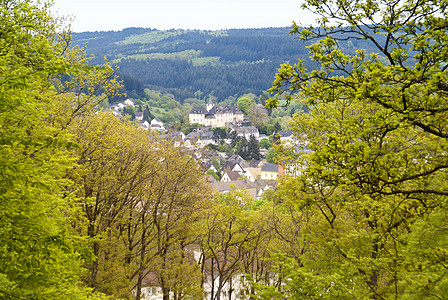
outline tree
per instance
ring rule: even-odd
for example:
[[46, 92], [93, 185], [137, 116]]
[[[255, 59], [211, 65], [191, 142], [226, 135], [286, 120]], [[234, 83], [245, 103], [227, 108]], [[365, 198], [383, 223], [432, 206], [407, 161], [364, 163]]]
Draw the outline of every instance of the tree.
[[241, 96], [237, 101], [237, 106], [243, 113], [247, 115], [252, 105], [256, 105], [256, 103], [254, 99], [246, 95], [245, 96]]
[[[77, 166], [70, 173], [70, 178], [82, 188], [77, 191], [79, 205], [86, 222], [78, 221], [75, 229], [83, 235], [88, 236], [91, 240], [91, 247], [95, 260], [88, 267], [89, 272], [85, 279], [86, 283], [93, 288], [110, 294], [119, 295], [124, 290], [124, 296], [128, 296], [130, 292], [126, 278], [127, 274], [123, 264], [111, 265], [116, 255], [133, 249], [121, 249], [113, 253], [116, 248], [110, 246], [112, 240], [116, 240], [117, 234], [114, 230], [127, 214], [129, 207], [136, 208], [134, 201], [142, 192], [143, 185], [152, 174], [149, 168], [154, 157], [148, 150], [151, 146], [150, 139], [146, 132], [135, 127], [128, 121], [123, 122], [109, 113], [97, 113], [77, 119], [70, 128], [75, 137], [75, 141], [79, 147]], [[111, 276], [110, 270], [114, 271], [114, 276]], [[115, 246], [122, 244], [115, 242]], [[120, 258], [115, 260], [120, 262]]]
[[[254, 242], [258, 239], [259, 233], [253, 225], [254, 222], [250, 210], [253, 201], [247, 194], [234, 190], [224, 195], [217, 195], [212, 205], [208, 210], [203, 222], [204, 231], [200, 240], [200, 244], [202, 252], [202, 262], [205, 276], [211, 284], [210, 300], [217, 300], [221, 299], [222, 291], [226, 283], [232, 286], [232, 280], [243, 271], [242, 261], [248, 256], [251, 250], [249, 244], [255, 247]], [[230, 287], [229, 294], [229, 299], [232, 298], [232, 293], [235, 291]]]
[[171, 290], [179, 300], [187, 294], [197, 298], [202, 291], [201, 286], [201, 279], [199, 275], [199, 268], [192, 255], [188, 255], [188, 247], [191, 247], [198, 237], [197, 223], [203, 214], [203, 209], [207, 208], [210, 194], [199, 165], [188, 154], [188, 150], [180, 147], [173, 148], [171, 141], [159, 141], [156, 148], [151, 149], [157, 159], [152, 160], [152, 164], [149, 168], [151, 177], [146, 180], [143, 192], [138, 198], [138, 207], [144, 207], [138, 215], [140, 222], [138, 258], [137, 282], [136, 287], [137, 299], [140, 299], [143, 280], [149, 273], [154, 274], [163, 293], [163, 299], [169, 299]]
[[206, 175], [211, 175], [216, 179], [214, 180], [219, 181], [220, 179], [219, 175], [217, 174], [216, 173], [214, 170], [210, 169], [208, 171], [207, 169]]
[[92, 250], [96, 258], [89, 266], [89, 272], [84, 280], [93, 288], [116, 297], [129, 297], [134, 291], [136, 299], [141, 299], [145, 281], [149, 273], [156, 280], [149, 283], [161, 286], [165, 300], [169, 297], [169, 292], [173, 290], [179, 298], [186, 294], [193, 296], [201, 293], [200, 283], [201, 279], [199, 267], [188, 250], [197, 238], [195, 224], [207, 204], [209, 192], [199, 166], [183, 147], [172, 147], [172, 141], [167, 141], [137, 127], [129, 121], [119, 119], [108, 113], [98, 113], [78, 119], [72, 127], [72, 131], [79, 146], [79, 159], [76, 167], [70, 173], [71, 178], [84, 188], [76, 192], [86, 223], [80, 217], [75, 227], [77, 231], [90, 237]]
[[263, 138], [259, 143], [259, 147], [262, 148], [269, 150], [270, 149], [272, 145], [271, 144], [267, 138]]
[[135, 119], [135, 115], [134, 108], [132, 106], [128, 105], [129, 106], [124, 107], [122, 110], [123, 115], [129, 115], [132, 121], [133, 120]]
[[235, 130], [233, 130], [229, 133], [228, 138], [231, 140], [230, 145], [233, 149], [235, 147], [240, 139], [240, 138]]
[[248, 159], [248, 143], [246, 138], [244, 137], [246, 136], [243, 136], [239, 138], [239, 140], [236, 144], [236, 153], [244, 159]]
[[227, 132], [226, 128], [223, 127], [219, 128], [212, 128], [213, 134], [214, 139], [220, 141], [218, 140], [225, 139], [227, 136]]
[[278, 159], [279, 153], [275, 147], [271, 147], [268, 151], [266, 155], [266, 159], [268, 163], [278, 163]]
[[[313, 59], [321, 65], [319, 69], [308, 72], [301, 61], [293, 66], [286, 64], [279, 70], [272, 90], [289, 101], [302, 96], [310, 105], [310, 114], [296, 114], [293, 120], [293, 129], [307, 138], [301, 146], [304, 151], [299, 158], [285, 156], [282, 162], [294, 165], [302, 170], [301, 175], [285, 179], [279, 195], [291, 206], [297, 207], [307, 213], [303, 223], [306, 229], [305, 241], [321, 246], [303, 252], [302, 256], [295, 260], [297, 270], [290, 274], [290, 281], [310, 279], [312, 284], [297, 283], [289, 292], [299, 286], [310, 286], [309, 295], [315, 291], [318, 282], [336, 282], [333, 291], [322, 285], [321, 291], [327, 290], [329, 298], [351, 293], [355, 298], [368, 295], [370, 299], [442, 297], [447, 276], [446, 268], [439, 264], [445, 258], [447, 236], [443, 230], [437, 239], [426, 237], [431, 249], [414, 241], [422, 226], [432, 227], [435, 220], [446, 213], [445, 205], [448, 188], [446, 184], [447, 115], [446, 86], [446, 45], [448, 38], [445, 27], [447, 18], [446, 4], [439, 2], [402, 1], [391, 3], [368, 2], [355, 4], [337, 1], [324, 2], [309, 1], [304, 5], [322, 16], [318, 28], [302, 29], [302, 39], [323, 38], [309, 48]], [[361, 50], [352, 55], [344, 53], [338, 44], [338, 39], [365, 39], [371, 41], [379, 53], [368, 55]], [[414, 267], [415, 261], [408, 255], [409, 251], [417, 254], [422, 267]], [[268, 102], [271, 107], [277, 105], [277, 97]], [[295, 25], [292, 31], [296, 33], [301, 29]], [[432, 276], [438, 277], [437, 283], [433, 282]]]
[[260, 158], [260, 150], [257, 138], [253, 135], [251, 135], [248, 142], [247, 149], [247, 158], [253, 160], [259, 160]]
[[[113, 70], [107, 67], [102, 68], [88, 67], [86, 59], [79, 50], [70, 49], [68, 35], [60, 30], [59, 21], [49, 16], [48, 5], [35, 4], [29, 0], [0, 2], [0, 49], [2, 54], [0, 58], [0, 76], [1, 80], [0, 99], [0, 167], [1, 171], [0, 190], [0, 299], [87, 299], [92, 292], [84, 288], [80, 282], [83, 261], [89, 261], [90, 255], [81, 239], [75, 237], [69, 225], [76, 214], [74, 207], [73, 183], [65, 177], [76, 159], [72, 150], [76, 147], [66, 129], [72, 121], [105, 99], [96, 93], [102, 87], [105, 92], [109, 89], [104, 85]], [[67, 79], [61, 83], [61, 78]]]
[[[333, 1], [326, 3], [308, 1], [304, 6], [321, 16], [318, 28], [307, 28], [301, 31], [301, 38], [307, 40], [323, 38], [310, 48], [311, 56], [323, 67], [319, 70], [308, 72], [301, 61], [294, 65], [284, 64], [277, 75], [272, 91], [286, 97], [287, 101], [291, 100], [294, 93], [300, 92], [307, 96], [310, 104], [330, 101], [342, 95], [332, 93], [340, 87], [344, 87], [343, 92], [349, 92], [357, 99], [364, 99], [376, 103], [401, 115], [404, 121], [438, 137], [446, 138], [446, 128], [441, 125], [446, 112], [446, 102], [440, 100], [446, 98], [446, 67], [447, 55], [445, 49], [448, 34], [444, 29], [447, 11], [444, 3], [438, 0], [430, 3], [415, 1], [403, 1], [382, 6], [373, 1], [354, 6], [349, 3]], [[344, 54], [339, 47], [338, 40], [351, 40], [364, 39], [370, 41], [378, 53], [369, 55], [362, 50], [353, 55]], [[273, 107], [278, 103], [278, 98], [272, 98], [267, 106]], [[295, 24], [291, 33], [298, 33], [301, 29]]]
[[274, 126], [274, 128], [277, 133], [282, 130], [282, 128], [279, 122], [277, 121]]
[[251, 124], [259, 129], [269, 122], [269, 118], [267, 110], [260, 104], [256, 104], [258, 105], [252, 105], [249, 110], [247, 114], [249, 119], [251, 120]]
[[154, 118], [149, 109], [149, 107], [150, 106], [146, 105], [143, 111], [143, 121], [147, 121], [149, 124], [153, 118]]

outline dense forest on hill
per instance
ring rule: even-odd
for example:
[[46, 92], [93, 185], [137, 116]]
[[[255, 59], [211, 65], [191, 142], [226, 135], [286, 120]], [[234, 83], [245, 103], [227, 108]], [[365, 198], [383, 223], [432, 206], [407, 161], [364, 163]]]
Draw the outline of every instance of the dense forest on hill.
[[[94, 54], [93, 64], [102, 64], [105, 57], [119, 67], [119, 73], [124, 83], [127, 94], [132, 97], [143, 97], [145, 87], [173, 94], [179, 102], [199, 94], [205, 97], [212, 94], [221, 102], [228, 97], [250, 93], [259, 94], [271, 87], [276, 72], [282, 63], [288, 62], [292, 63], [298, 59], [305, 59], [307, 68], [314, 69], [318, 66], [310, 60], [306, 46], [310, 44], [288, 34], [290, 28], [235, 29], [220, 31], [176, 30], [160, 31], [155, 29], [130, 28], [120, 31], [73, 33], [73, 45], [85, 45], [87, 54]], [[346, 51], [352, 53], [359, 48], [369, 50], [369, 44], [364, 41], [342, 42], [341, 47]]]

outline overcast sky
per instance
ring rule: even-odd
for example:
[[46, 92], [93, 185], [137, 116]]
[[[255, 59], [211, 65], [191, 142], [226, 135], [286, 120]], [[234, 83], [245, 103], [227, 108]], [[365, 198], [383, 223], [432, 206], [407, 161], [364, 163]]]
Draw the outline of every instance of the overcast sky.
[[72, 22], [72, 30], [76, 32], [89, 31], [119, 30], [129, 27], [140, 27], [162, 29], [203, 29], [214, 30], [236, 28], [290, 27], [293, 20], [303, 25], [309, 25], [314, 18], [308, 13], [300, 10], [301, 0], [54, 0], [53, 10], [60, 16], [70, 15], [75, 18]]

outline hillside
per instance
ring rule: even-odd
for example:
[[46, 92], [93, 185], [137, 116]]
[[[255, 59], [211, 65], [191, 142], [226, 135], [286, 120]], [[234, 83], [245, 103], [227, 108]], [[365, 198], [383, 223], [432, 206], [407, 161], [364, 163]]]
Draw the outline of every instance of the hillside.
[[[249, 93], [259, 94], [270, 88], [275, 74], [281, 63], [298, 59], [307, 59], [309, 68], [317, 67], [308, 59], [306, 44], [288, 34], [290, 28], [237, 29], [218, 31], [178, 30], [161, 31], [153, 29], [130, 28], [120, 31], [74, 33], [73, 38], [73, 45], [85, 45], [87, 53], [95, 55], [94, 64], [103, 63], [103, 57], [117, 65], [129, 96], [137, 98], [142, 95], [145, 87], [173, 94], [179, 102], [189, 98], [205, 97], [211, 94], [221, 101], [229, 97]], [[348, 50], [357, 50], [357, 46], [350, 42], [347, 46]]]

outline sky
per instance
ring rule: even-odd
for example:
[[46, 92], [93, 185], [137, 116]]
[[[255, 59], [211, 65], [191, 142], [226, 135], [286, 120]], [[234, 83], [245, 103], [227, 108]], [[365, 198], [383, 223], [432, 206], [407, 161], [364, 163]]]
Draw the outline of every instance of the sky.
[[302, 25], [310, 25], [314, 18], [309, 12], [300, 10], [301, 0], [54, 0], [53, 12], [60, 16], [70, 16], [74, 18], [71, 22], [71, 29], [75, 32], [120, 30], [130, 27], [140, 27], [164, 30], [169, 29], [192, 29], [215, 30], [238, 28], [291, 27], [293, 20]]

